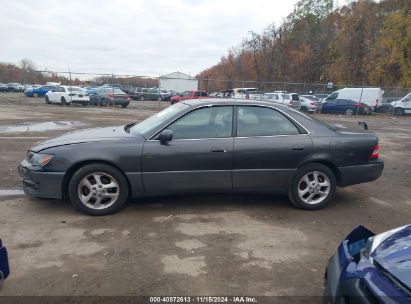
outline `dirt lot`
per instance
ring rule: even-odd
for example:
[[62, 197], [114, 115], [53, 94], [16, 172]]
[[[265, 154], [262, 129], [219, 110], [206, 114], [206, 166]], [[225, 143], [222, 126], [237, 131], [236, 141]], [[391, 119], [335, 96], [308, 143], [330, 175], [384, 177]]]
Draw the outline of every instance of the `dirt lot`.
[[[362, 224], [378, 233], [410, 222], [411, 214], [410, 182], [411, 160], [411, 117], [372, 116], [362, 117], [380, 137], [380, 155], [386, 165], [383, 176], [375, 182], [337, 190], [336, 198], [326, 209], [313, 212], [302, 211], [292, 207], [285, 197], [264, 195], [202, 195], [178, 196], [130, 201], [121, 213], [105, 217], [90, 217], [73, 211], [68, 201], [30, 199], [22, 195], [0, 196], [0, 236], [8, 247], [12, 274], [5, 284], [0, 295], [256, 295], [321, 295], [324, 270], [328, 259], [344, 236], [356, 226]], [[41, 99], [25, 98], [18, 94], [0, 93], [0, 190], [19, 189], [20, 183], [16, 168], [30, 146], [47, 137], [58, 135], [68, 130], [34, 131], [30, 128], [18, 133], [7, 132], [7, 126], [30, 122], [76, 121], [75, 128], [116, 125], [140, 120], [158, 110], [156, 102], [134, 102], [128, 109], [48, 105]], [[326, 122], [354, 124], [359, 118], [322, 115], [315, 115]], [[169, 214], [173, 216], [162, 223]]]

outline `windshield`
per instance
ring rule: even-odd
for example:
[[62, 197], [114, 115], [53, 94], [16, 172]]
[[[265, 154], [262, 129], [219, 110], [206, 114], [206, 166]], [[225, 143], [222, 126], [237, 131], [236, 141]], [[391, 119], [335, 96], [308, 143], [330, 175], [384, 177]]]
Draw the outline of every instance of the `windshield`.
[[172, 117], [180, 111], [189, 107], [189, 105], [182, 103], [177, 103], [173, 105], [148, 118], [132, 127], [129, 131], [136, 132], [142, 134], [144, 134], [148, 132], [153, 131], [160, 126], [163, 122]]

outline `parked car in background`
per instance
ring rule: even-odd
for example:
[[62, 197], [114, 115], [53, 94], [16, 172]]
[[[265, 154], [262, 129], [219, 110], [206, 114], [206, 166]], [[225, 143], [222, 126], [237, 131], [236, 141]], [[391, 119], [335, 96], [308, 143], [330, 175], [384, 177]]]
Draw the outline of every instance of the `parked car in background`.
[[122, 126], [82, 130], [70, 133], [44, 141], [31, 148], [20, 165], [19, 171], [22, 178], [25, 193], [35, 197], [64, 198], [68, 196], [75, 208], [91, 215], [106, 215], [119, 211], [129, 198], [155, 194], [213, 192], [267, 191], [288, 194], [291, 202], [300, 209], [313, 210], [325, 207], [331, 200], [338, 186], [342, 187], [376, 180], [382, 173], [384, 165], [378, 154], [378, 138], [375, 133], [367, 130], [332, 127], [287, 106], [268, 102], [227, 99], [203, 99], [199, 100], [185, 100], [167, 108], [141, 122]]
[[352, 100], [356, 102], [360, 102], [367, 105], [375, 112], [381, 104], [384, 91], [379, 88], [345, 88], [336, 91], [331, 94], [324, 99], [324, 102], [334, 100], [340, 99], [347, 100]]
[[54, 90], [56, 87], [57, 86], [46, 85], [45, 86], [35, 87], [30, 87], [25, 90], [24, 93], [27, 97], [44, 97], [48, 91]]
[[200, 99], [209, 98], [208, 94], [206, 91], [202, 91], [198, 90], [196, 91], [186, 91], [178, 95], [173, 96], [170, 98], [171, 104], [172, 104], [185, 100], [193, 99], [197, 99], [202, 98]]
[[257, 88], [233, 88], [229, 93], [230, 96], [229, 97], [237, 99], [249, 99], [260, 100], [262, 95], [258, 90]]
[[131, 98], [135, 100], [141, 100], [139, 101], [150, 100], [152, 101], [162, 99], [162, 97], [160, 91], [156, 88], [135, 88], [133, 91], [129, 92]]
[[88, 87], [84, 87], [84, 88], [89, 96], [94, 95], [96, 92], [97, 87], [87, 86]]
[[299, 96], [300, 106], [300, 110], [304, 112], [313, 113], [317, 112], [318, 109], [319, 111], [319, 101], [314, 98], [312, 98], [304, 96]]
[[313, 96], [317, 99], [318, 99], [321, 104], [323, 102], [325, 98], [329, 96], [329, 94], [314, 94]]
[[336, 252], [330, 259], [324, 275], [324, 295], [327, 303], [333, 304], [346, 303], [410, 303], [411, 277], [410, 273], [411, 257], [411, 225], [406, 225], [377, 235], [361, 225], [353, 230], [341, 243]]
[[127, 108], [130, 103], [130, 98], [126, 93], [119, 89], [115, 87], [104, 87], [104, 86], [96, 89], [96, 93], [94, 95], [90, 96], [90, 104], [93, 105], [103, 106], [114, 105], [119, 105], [123, 107], [123, 108]]
[[120, 84], [110, 84], [106, 83], [108, 84], [103, 84], [101, 87], [107, 88], [105, 87], [114, 88], [112, 87], [117, 88], [121, 90], [122, 90], [123, 86]]
[[393, 113], [394, 111], [394, 107], [391, 103], [394, 101], [396, 101], [400, 99], [397, 97], [383, 97], [381, 104], [375, 111], [375, 112], [380, 113]]
[[397, 115], [411, 114], [411, 92], [407, 94], [407, 95], [400, 99], [401, 100], [391, 102], [392, 107], [393, 105], [394, 110], [394, 114]]
[[7, 84], [1, 83], [0, 84], [0, 92], [7, 92], [8, 91], [8, 87]]
[[88, 106], [90, 99], [86, 90], [80, 87], [76, 86], [55, 86], [52, 90], [47, 92], [45, 96], [45, 101], [47, 104], [54, 103], [60, 103], [64, 105], [69, 104], [80, 104], [84, 106]]
[[171, 97], [178, 95], [177, 93], [171, 90], [160, 90], [160, 96], [162, 101], [170, 101], [171, 99]]
[[296, 109], [300, 109], [301, 107], [301, 103], [300, 103], [298, 94], [294, 93], [274, 92], [270, 93], [265, 93], [261, 96], [261, 100], [283, 104]]
[[351, 100], [343, 99], [334, 99], [327, 101], [321, 105], [320, 113], [339, 114], [354, 115], [359, 114], [366, 115], [372, 113], [372, 110], [368, 105]]
[[23, 92], [24, 90], [24, 86], [19, 83], [8, 83], [7, 85], [9, 93], [10, 92]]

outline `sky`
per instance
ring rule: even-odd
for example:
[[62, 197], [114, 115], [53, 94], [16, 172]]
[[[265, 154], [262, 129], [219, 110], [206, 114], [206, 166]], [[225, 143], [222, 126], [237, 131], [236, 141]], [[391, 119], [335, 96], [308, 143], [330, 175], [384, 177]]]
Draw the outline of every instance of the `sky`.
[[125, 74], [151, 76], [157, 76], [177, 71], [195, 75], [218, 62], [222, 55], [226, 55], [228, 49], [239, 44], [250, 31], [260, 32], [268, 25], [274, 23], [279, 25], [286, 16], [292, 12], [296, 0], [129, 0], [104, 1], [90, 0], [72, 0], [68, 1], [50, 0], [0, 0], [0, 62], [18, 63], [24, 57], [33, 61], [38, 69], [61, 71]]

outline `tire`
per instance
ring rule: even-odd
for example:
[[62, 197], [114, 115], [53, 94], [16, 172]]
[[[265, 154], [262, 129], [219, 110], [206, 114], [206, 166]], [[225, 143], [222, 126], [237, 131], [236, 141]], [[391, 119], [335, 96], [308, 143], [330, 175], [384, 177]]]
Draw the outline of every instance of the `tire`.
[[67, 103], [65, 97], [61, 97], [61, 101], [62, 105], [67, 105]]
[[355, 111], [354, 113], [353, 109], [350, 108], [345, 111], [345, 115], [351, 116], [355, 114]]
[[75, 209], [83, 212], [89, 215], [100, 216], [112, 214], [117, 212], [121, 209], [128, 198], [129, 189], [127, 180], [121, 171], [109, 165], [100, 163], [93, 163], [82, 167], [75, 172], [70, 181], [69, 186], [69, 197], [71, 202]]
[[124, 104], [122, 106], [123, 108], [127, 108], [129, 106]]
[[144, 95], [141, 95], [139, 98], [140, 101], [144, 101], [145, 99]]
[[403, 116], [405, 113], [403, 108], [395, 108], [394, 113], [395, 116]]
[[39, 94], [38, 93], [34, 93], [33, 96], [33, 97], [38, 98], [39, 96]]
[[49, 104], [51, 103], [48, 96], [45, 96], [45, 101], [48, 105]]
[[304, 106], [303, 107], [302, 106], [300, 110], [305, 113], [308, 113], [308, 108]]
[[82, 104], [82, 106], [88, 106], [89, 102], [85, 101], [83, 101]]
[[292, 203], [299, 208], [307, 210], [317, 210], [326, 206], [329, 202], [335, 193], [336, 187], [336, 179], [331, 169], [324, 165], [317, 163], [312, 163], [300, 168], [294, 175], [289, 188], [289, 198]]

